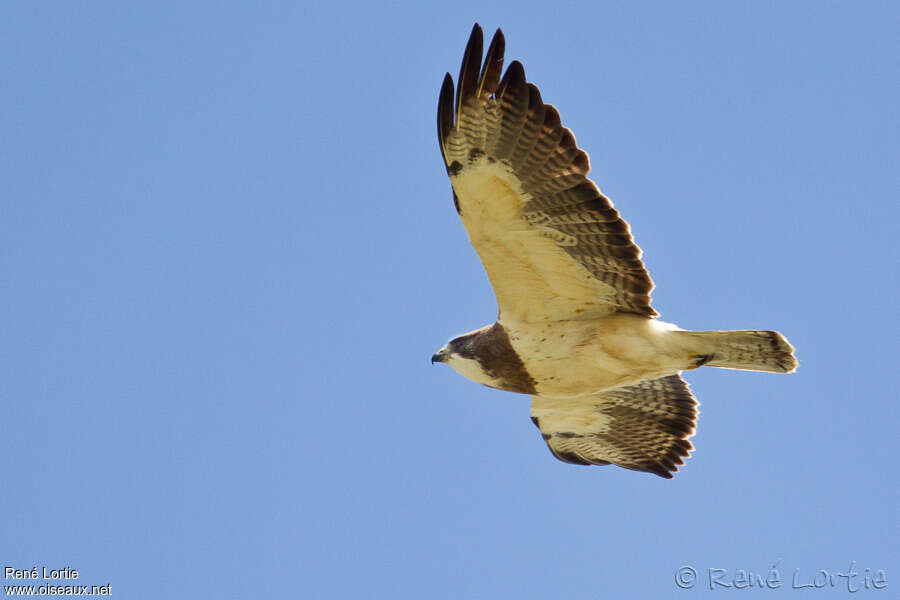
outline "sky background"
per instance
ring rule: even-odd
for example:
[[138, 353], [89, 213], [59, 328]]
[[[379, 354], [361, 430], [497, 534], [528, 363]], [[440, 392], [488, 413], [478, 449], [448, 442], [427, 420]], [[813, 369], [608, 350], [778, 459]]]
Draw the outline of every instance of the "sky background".
[[[865, 596], [891, 598], [900, 584], [897, 373], [900, 156], [900, 6], [893, 2], [522, 3], [431, 3], [4, 3], [0, 17], [0, 566], [78, 569], [82, 586], [109, 584], [118, 598], [653, 598], [709, 595], [707, 568], [766, 572], [778, 561], [783, 586], [757, 596], [845, 597], [846, 582], [837, 589], [791, 589], [793, 572], [806, 584], [821, 568], [831, 573], [885, 569], [889, 588]], [[494, 321], [492, 289], [456, 215], [436, 140], [435, 107], [443, 74], [456, 71], [474, 21], [507, 34], [507, 60], [518, 59], [592, 159], [592, 177], [629, 221], [655, 282], [654, 305], [665, 320], [690, 329], [778, 328], [796, 346], [801, 369], [791, 376], [704, 369], [686, 374], [702, 407], [694, 454], [673, 481], [613, 467], [576, 467], [554, 460], [529, 420], [529, 398], [480, 387], [428, 359], [447, 339]], [[678, 590], [674, 575], [685, 564], [699, 571], [696, 589]]]

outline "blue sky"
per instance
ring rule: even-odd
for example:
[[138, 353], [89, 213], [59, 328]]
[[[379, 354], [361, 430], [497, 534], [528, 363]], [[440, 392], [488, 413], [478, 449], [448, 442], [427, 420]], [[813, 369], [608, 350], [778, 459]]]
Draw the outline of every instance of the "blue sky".
[[[79, 569], [79, 584], [111, 584], [115, 597], [570, 598], [702, 596], [709, 568], [766, 572], [778, 559], [784, 586], [764, 594], [819, 597], [846, 595], [846, 589], [789, 589], [795, 568], [807, 583], [817, 571], [885, 570], [890, 588], [868, 593], [887, 599], [900, 575], [897, 466], [898, 210], [900, 8], [891, 2], [579, 3], [245, 3], [63, 3], [10, 3], [0, 13], [0, 402], [0, 560], [1, 566]], [[796, 347], [802, 367], [790, 377], [704, 369], [687, 374], [702, 408], [694, 455], [673, 481], [611, 467], [579, 468], [553, 460], [528, 418], [528, 398], [480, 387], [427, 360], [447, 339], [495, 319], [493, 292], [455, 214], [435, 135], [436, 98], [444, 71], [456, 72], [473, 21], [506, 33], [508, 61], [517, 57], [591, 157], [592, 176], [630, 223], [655, 282], [654, 305], [666, 320], [691, 329], [771, 328], [781, 330]], [[679, 591], [673, 577], [683, 564], [698, 569], [697, 588]]]

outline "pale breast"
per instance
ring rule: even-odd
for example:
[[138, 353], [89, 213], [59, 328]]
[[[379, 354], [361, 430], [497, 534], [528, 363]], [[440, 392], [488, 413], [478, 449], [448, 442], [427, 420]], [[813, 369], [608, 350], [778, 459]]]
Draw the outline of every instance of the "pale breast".
[[666, 340], [667, 325], [636, 315], [617, 313], [608, 317], [589, 321], [563, 321], [535, 324], [505, 325], [509, 333], [511, 344], [534, 380], [539, 394], [553, 396], [572, 396], [627, 385], [676, 373], [685, 367], [685, 357], [681, 351], [669, 352]]

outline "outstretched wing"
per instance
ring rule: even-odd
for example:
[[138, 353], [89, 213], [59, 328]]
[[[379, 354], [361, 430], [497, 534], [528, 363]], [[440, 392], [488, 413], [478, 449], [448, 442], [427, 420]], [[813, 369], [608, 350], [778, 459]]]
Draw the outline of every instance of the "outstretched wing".
[[501, 30], [496, 31], [482, 67], [482, 30], [475, 24], [462, 63], [455, 98], [452, 76], [446, 74], [438, 103], [438, 134], [444, 160], [454, 191], [454, 201], [472, 243], [480, 257], [495, 291], [501, 319], [530, 322], [596, 317], [620, 311], [652, 317], [658, 314], [650, 307], [651, 280], [640, 259], [641, 251], [632, 239], [628, 225], [587, 175], [590, 166], [587, 154], [577, 146], [571, 131], [562, 126], [555, 107], [544, 104], [536, 86], [526, 81], [522, 64], [514, 60], [500, 79], [505, 43]]
[[633, 470], [650, 472], [665, 478], [672, 478], [673, 474], [689, 455], [693, 447], [688, 439], [696, 431], [697, 403], [684, 380], [678, 374], [634, 385], [574, 398], [563, 399], [533, 396], [531, 415], [552, 453], [561, 461], [584, 465], [602, 465], [613, 464]]

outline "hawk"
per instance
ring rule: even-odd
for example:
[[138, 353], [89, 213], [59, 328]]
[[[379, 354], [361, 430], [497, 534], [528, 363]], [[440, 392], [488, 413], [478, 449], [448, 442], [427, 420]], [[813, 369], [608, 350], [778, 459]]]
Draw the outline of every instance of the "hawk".
[[454, 205], [490, 279], [499, 308], [497, 322], [451, 340], [432, 357], [432, 361], [445, 363], [470, 380], [497, 389], [532, 395], [531, 417], [555, 458], [579, 465], [613, 465], [670, 478], [691, 452], [698, 406], [680, 372], [704, 366], [783, 373], [796, 370], [793, 348], [779, 332], [751, 330], [691, 332], [658, 320], [649, 298], [653, 285], [626, 222], [588, 176], [589, 160], [553, 105], [545, 104], [537, 87], [526, 80], [522, 63], [513, 60], [503, 74], [505, 38], [498, 28], [482, 62], [483, 39], [481, 27], [475, 23], [463, 57], [456, 88], [449, 72], [444, 79], [438, 100], [437, 131], [445, 166], [452, 185]]

